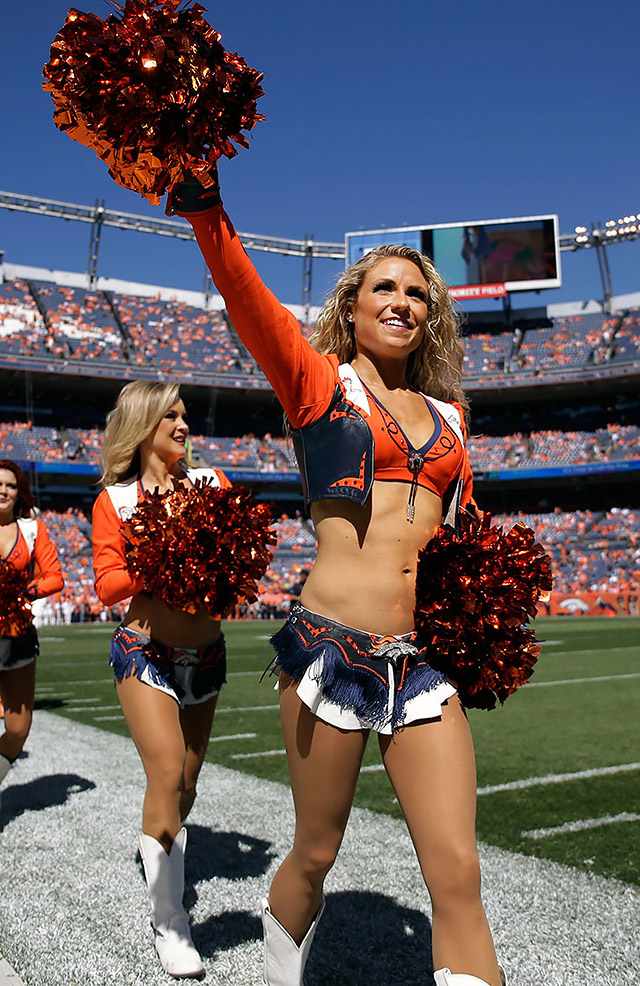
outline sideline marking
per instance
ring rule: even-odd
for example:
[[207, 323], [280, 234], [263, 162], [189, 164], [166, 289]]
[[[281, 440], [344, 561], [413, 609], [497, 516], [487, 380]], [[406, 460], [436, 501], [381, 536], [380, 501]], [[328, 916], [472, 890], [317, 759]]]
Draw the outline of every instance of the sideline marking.
[[[640, 770], [640, 762], [631, 763], [599, 768], [586, 769], [581, 771], [537, 776], [494, 785], [483, 786], [477, 789], [477, 796], [507, 791], [511, 791], [552, 784], [562, 783], [578, 779], [587, 779], [596, 777]], [[384, 765], [379, 763], [361, 767], [361, 772], [376, 772], [384, 770]]]
[[116, 721], [120, 720], [124, 721], [124, 715], [120, 715], [110, 716], [94, 716], [93, 718], [95, 722], [104, 721]]
[[616, 815], [610, 815], [597, 818], [579, 820], [552, 827], [529, 830], [523, 830], [520, 836], [536, 840], [556, 835], [571, 833], [592, 829], [607, 825], [640, 821], [640, 814], [623, 812]]
[[230, 755], [230, 759], [246, 759], [260, 757], [282, 756], [286, 755], [286, 751], [284, 750], [274, 750], [260, 751], [252, 753], [242, 753]]
[[99, 705], [86, 706], [79, 708], [68, 707], [66, 711], [73, 713], [82, 713], [92, 711], [102, 711], [121, 710], [121, 705], [105, 705], [97, 704]]
[[[112, 676], [107, 678], [89, 680], [91, 679], [73, 680], [65, 681], [68, 686], [75, 685], [73, 686], [82, 685], [114, 684], [114, 680]], [[45, 686], [48, 687], [55, 687], [53, 686]]]
[[[79, 661], [55, 662], [46, 659], [46, 668], [55, 667], [78, 667]], [[104, 659], [100, 657], [101, 658], [91, 659], [92, 658], [83, 659], [82, 663], [86, 665], [91, 665], [95, 663], [97, 665], [104, 665]]]
[[615, 765], [607, 767], [586, 769], [581, 771], [544, 775], [478, 788], [477, 795], [490, 794], [505, 791], [519, 790], [531, 787], [562, 783], [573, 780], [586, 779], [626, 772], [640, 770], [640, 761], [626, 764]]
[[276, 710], [280, 707], [276, 704], [274, 705], [269, 705], [245, 707], [231, 707], [217, 708], [215, 714], [217, 715], [225, 713], [237, 713], [257, 711], [267, 711]]
[[640, 672], [634, 673], [627, 673], [615, 675], [588, 677], [584, 678], [562, 679], [550, 681], [526, 682], [523, 688], [528, 689], [538, 687], [546, 687], [558, 685], [578, 684], [596, 682], [640, 678]]
[[249, 732], [251, 733], [244, 733], [227, 735], [223, 735], [209, 738], [209, 743], [241, 739], [250, 739], [257, 738], [258, 734]]

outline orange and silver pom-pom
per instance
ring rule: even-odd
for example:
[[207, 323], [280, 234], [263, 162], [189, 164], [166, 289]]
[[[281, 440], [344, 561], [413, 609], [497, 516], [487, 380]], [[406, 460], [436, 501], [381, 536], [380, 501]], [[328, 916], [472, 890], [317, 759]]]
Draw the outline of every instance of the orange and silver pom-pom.
[[419, 554], [416, 584], [415, 626], [428, 646], [429, 663], [456, 682], [464, 706], [491, 709], [502, 702], [530, 677], [541, 649], [538, 639], [526, 623], [536, 615], [536, 603], [552, 587], [550, 559], [530, 528], [519, 522], [506, 534], [500, 526], [491, 526], [491, 516], [487, 512], [479, 519], [463, 511], [459, 531], [442, 526]]
[[0, 636], [20, 636], [25, 633], [32, 621], [31, 602], [28, 592], [29, 576], [28, 572], [18, 570], [8, 561], [0, 558]]
[[51, 46], [50, 59], [45, 66], [43, 88], [50, 93], [55, 106], [54, 123], [69, 136], [96, 151], [116, 182], [157, 204], [164, 192], [192, 174], [207, 188], [213, 180], [209, 173], [221, 155], [232, 157], [237, 153], [234, 143], [249, 147], [244, 133], [265, 117], [257, 113], [256, 100], [262, 95], [261, 74], [248, 66], [239, 55], [227, 52], [220, 43], [221, 35], [202, 18], [203, 6], [190, 0], [125, 0], [124, 5], [108, 0], [115, 11], [104, 18], [72, 8]]
[[259, 583], [272, 558], [268, 546], [276, 543], [276, 536], [271, 530], [272, 516], [268, 505], [256, 502], [249, 490], [239, 487], [221, 489], [199, 481], [192, 489], [180, 488], [172, 492], [149, 494], [123, 526], [128, 569], [134, 577], [144, 579], [145, 587], [170, 607], [193, 613], [205, 608], [214, 617], [229, 613], [239, 599], [255, 601]]

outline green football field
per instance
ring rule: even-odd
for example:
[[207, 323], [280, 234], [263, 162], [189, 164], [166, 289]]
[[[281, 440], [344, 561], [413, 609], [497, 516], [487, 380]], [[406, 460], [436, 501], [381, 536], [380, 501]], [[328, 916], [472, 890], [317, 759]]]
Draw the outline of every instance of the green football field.
[[[515, 851], [544, 857], [631, 883], [640, 884], [640, 617], [592, 618], [557, 617], [537, 620], [536, 631], [546, 641], [532, 680], [497, 710], [469, 712], [478, 760], [478, 836], [483, 841]], [[258, 681], [272, 654], [267, 638], [280, 626], [279, 622], [227, 622], [228, 682], [221, 695], [207, 759], [240, 771], [286, 783], [287, 775], [273, 678]], [[83, 624], [70, 627], [49, 627], [42, 630], [35, 706], [105, 730], [126, 734], [108, 664], [111, 625]], [[369, 742], [356, 796], [356, 805], [399, 817], [399, 808], [381, 766], [376, 742]]]

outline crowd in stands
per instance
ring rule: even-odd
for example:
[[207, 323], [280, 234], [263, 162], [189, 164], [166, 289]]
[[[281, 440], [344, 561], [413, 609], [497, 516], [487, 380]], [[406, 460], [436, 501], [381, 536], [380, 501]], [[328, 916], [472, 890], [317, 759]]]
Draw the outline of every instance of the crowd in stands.
[[195, 371], [221, 372], [233, 375], [253, 374], [256, 365], [247, 354], [240, 349], [241, 344], [233, 338], [223, 314], [217, 311], [207, 312], [177, 301], [163, 301], [156, 299], [144, 299], [129, 295], [119, 295], [114, 300], [124, 329], [130, 341], [133, 358], [137, 364], [150, 366], [166, 373], [179, 367], [181, 373], [187, 376]]
[[0, 283], [0, 357], [42, 357], [55, 360], [61, 370], [70, 362], [94, 361], [154, 371], [161, 376], [174, 373], [186, 378], [195, 374], [220, 373], [266, 386], [264, 378], [221, 312], [203, 310], [178, 301], [86, 290], [42, 281], [15, 280]]
[[[559, 467], [592, 463], [640, 459], [640, 430], [639, 426], [611, 423], [592, 432], [582, 431], [541, 430], [504, 436], [471, 436], [468, 445], [471, 464], [476, 472], [504, 469]], [[101, 429], [54, 428], [21, 422], [9, 424], [0, 424], [0, 443], [7, 453], [25, 461], [79, 461], [98, 464], [103, 443]], [[223, 467], [250, 470], [262, 473], [297, 472], [291, 441], [267, 434], [263, 438], [250, 434], [241, 437], [227, 438], [207, 438], [195, 435], [190, 439], [193, 458]]]
[[[38, 356], [56, 360], [62, 369], [69, 363], [76, 365], [89, 360], [162, 375], [175, 374], [188, 379], [197, 374], [225, 374], [233, 386], [267, 387], [266, 381], [223, 313], [194, 307], [177, 300], [165, 300], [61, 286], [49, 282], [16, 280], [0, 283], [0, 361]], [[634, 309], [609, 316], [593, 313], [527, 322], [522, 320], [509, 329], [475, 332], [472, 327], [465, 340], [464, 370], [469, 387], [528, 381], [532, 378], [586, 370], [595, 365], [632, 363], [640, 358], [640, 312]], [[301, 324], [301, 330], [308, 338], [314, 329]]]
[[27, 282], [20, 279], [0, 283], [0, 358], [22, 357], [27, 358], [36, 354], [44, 344], [46, 333], [44, 320], [29, 289]]
[[[565, 593], [584, 591], [638, 591], [640, 587], [640, 511], [626, 508], [613, 508], [608, 511], [581, 511], [565, 513], [558, 510], [550, 514], [522, 515], [518, 518], [536, 530], [538, 539], [547, 547], [552, 557], [555, 590]], [[513, 518], [495, 517], [495, 522], [505, 524]]]
[[[555, 590], [565, 593], [584, 591], [639, 591], [640, 587], [640, 510], [615, 508], [608, 511], [579, 511], [495, 516], [493, 521], [508, 530], [517, 519], [534, 528], [538, 539], [549, 551], [552, 557]], [[68, 623], [121, 618], [123, 607], [117, 606], [108, 611], [98, 600], [93, 589], [90, 522], [82, 512], [70, 509], [63, 513], [45, 512], [43, 517], [58, 548], [65, 579], [65, 586], [61, 594], [40, 603], [39, 619], [45, 623]], [[285, 515], [276, 522], [275, 529], [278, 540], [270, 566], [262, 581], [258, 602], [238, 606], [234, 616], [267, 619], [283, 617], [300, 593], [315, 558], [316, 540], [310, 520]]]
[[584, 370], [591, 366], [637, 360], [640, 356], [640, 314], [636, 311], [610, 317], [595, 313], [554, 318], [531, 324], [516, 324], [512, 330], [480, 333], [470, 332], [465, 339], [464, 373], [470, 383], [485, 384], [524, 382], [534, 377], [543, 377], [569, 371]]

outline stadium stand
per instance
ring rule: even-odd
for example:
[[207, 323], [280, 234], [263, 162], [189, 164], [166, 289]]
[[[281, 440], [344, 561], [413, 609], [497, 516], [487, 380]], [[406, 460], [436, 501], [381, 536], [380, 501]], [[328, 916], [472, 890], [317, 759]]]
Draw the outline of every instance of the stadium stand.
[[[242, 344], [224, 313], [215, 309], [195, 307], [178, 298], [170, 299], [154, 297], [108, 291], [93, 291], [38, 279], [15, 278], [0, 285], [0, 353], [22, 358], [52, 357], [61, 364], [92, 362], [129, 365], [139, 370], [189, 379], [206, 375], [226, 374], [226, 385], [269, 388], [263, 375]], [[497, 381], [510, 385], [562, 375], [593, 375], [603, 363], [616, 370], [637, 362], [640, 356], [640, 313], [634, 308], [610, 317], [598, 312], [517, 322], [509, 331], [475, 332], [471, 323], [465, 343], [465, 372], [470, 388], [495, 385]], [[301, 322], [301, 330], [307, 338], [314, 330]]]
[[[502, 436], [471, 436], [468, 447], [471, 463], [476, 473], [499, 469], [538, 468], [640, 459], [640, 429], [637, 425], [608, 424], [594, 432], [548, 430]], [[36, 426], [29, 422], [0, 423], [0, 442], [6, 450], [22, 460], [30, 462], [81, 461], [94, 464], [99, 462], [102, 443], [101, 429], [56, 428]], [[267, 434], [262, 437], [249, 434], [239, 437], [217, 437], [191, 436], [194, 458], [225, 467], [239, 467], [263, 473], [298, 472], [291, 441]]]
[[121, 321], [132, 343], [135, 361], [167, 372], [179, 366], [184, 374], [202, 368], [234, 375], [253, 373], [256, 364], [237, 346], [221, 311], [205, 312], [179, 301], [165, 301], [157, 299], [143, 299], [130, 295], [119, 295], [114, 301]]
[[[496, 477], [514, 480], [499, 487], [512, 505], [495, 519], [509, 527], [516, 516], [535, 528], [553, 556], [557, 592], [639, 590], [640, 510], [623, 479], [640, 471], [640, 403], [636, 393], [620, 406], [615, 380], [640, 376], [640, 305], [634, 303], [609, 314], [598, 311], [538, 314], [514, 315], [511, 326], [468, 319], [464, 367], [466, 385], [481, 432], [470, 437], [469, 454], [477, 479], [478, 498], [483, 506], [483, 484]], [[94, 493], [107, 406], [96, 406], [84, 415], [85, 428], [58, 404], [59, 382], [66, 373], [126, 381], [136, 376], [178, 379], [200, 388], [203, 405], [211, 388], [252, 392], [260, 402], [272, 399], [265, 378], [243, 346], [221, 305], [221, 300], [160, 287], [104, 283], [95, 290], [81, 286], [82, 275], [65, 275], [15, 268], [3, 283], [0, 267], [0, 375], [20, 372], [44, 382], [44, 371], [55, 381], [45, 386], [46, 409], [30, 405], [22, 415], [0, 408], [0, 451], [31, 468], [52, 509], [46, 516], [60, 550], [68, 581], [60, 598], [47, 603], [44, 619], [63, 621], [109, 618], [92, 591], [88, 505]], [[216, 437], [207, 437], [194, 426], [191, 441], [193, 458], [223, 467], [268, 496], [285, 479], [278, 496], [286, 512], [277, 522], [278, 545], [262, 585], [261, 600], [235, 614], [267, 618], [283, 614], [300, 591], [315, 555], [315, 536], [309, 523], [298, 514], [297, 469], [290, 441], [273, 432], [256, 430], [255, 413], [239, 435], [243, 411], [236, 403], [231, 437], [225, 435], [225, 415], [215, 417]], [[601, 401], [566, 403], [537, 401], [535, 413], [517, 397], [517, 390], [550, 382], [590, 386], [611, 379]], [[545, 475], [607, 475], [606, 497], [593, 485], [573, 507], [564, 499], [562, 509], [549, 510], [555, 496], [545, 494]], [[69, 476], [86, 476], [82, 510], [66, 510], [65, 495]], [[518, 497], [533, 474], [540, 485], [538, 510], [526, 514], [518, 510]], [[506, 387], [514, 391], [520, 412], [507, 419], [491, 399], [492, 392]], [[301, 332], [309, 338], [313, 326], [301, 322]]]
[[[508, 530], [517, 519], [534, 528], [538, 538], [550, 551], [553, 562], [554, 588], [560, 593], [640, 590], [640, 510], [614, 508], [607, 511], [584, 511], [496, 515], [493, 520]], [[47, 601], [43, 609], [43, 622], [48, 623], [72, 623], [119, 617], [122, 607], [107, 612], [94, 595], [91, 556], [91, 524], [83, 512], [69, 509], [65, 512], [45, 511], [43, 517], [58, 548], [65, 577], [65, 587], [60, 595]], [[316, 541], [310, 522], [284, 514], [274, 525], [278, 541], [270, 566], [262, 581], [259, 601], [238, 607], [236, 615], [264, 619], [282, 616], [300, 592], [315, 557]]]

